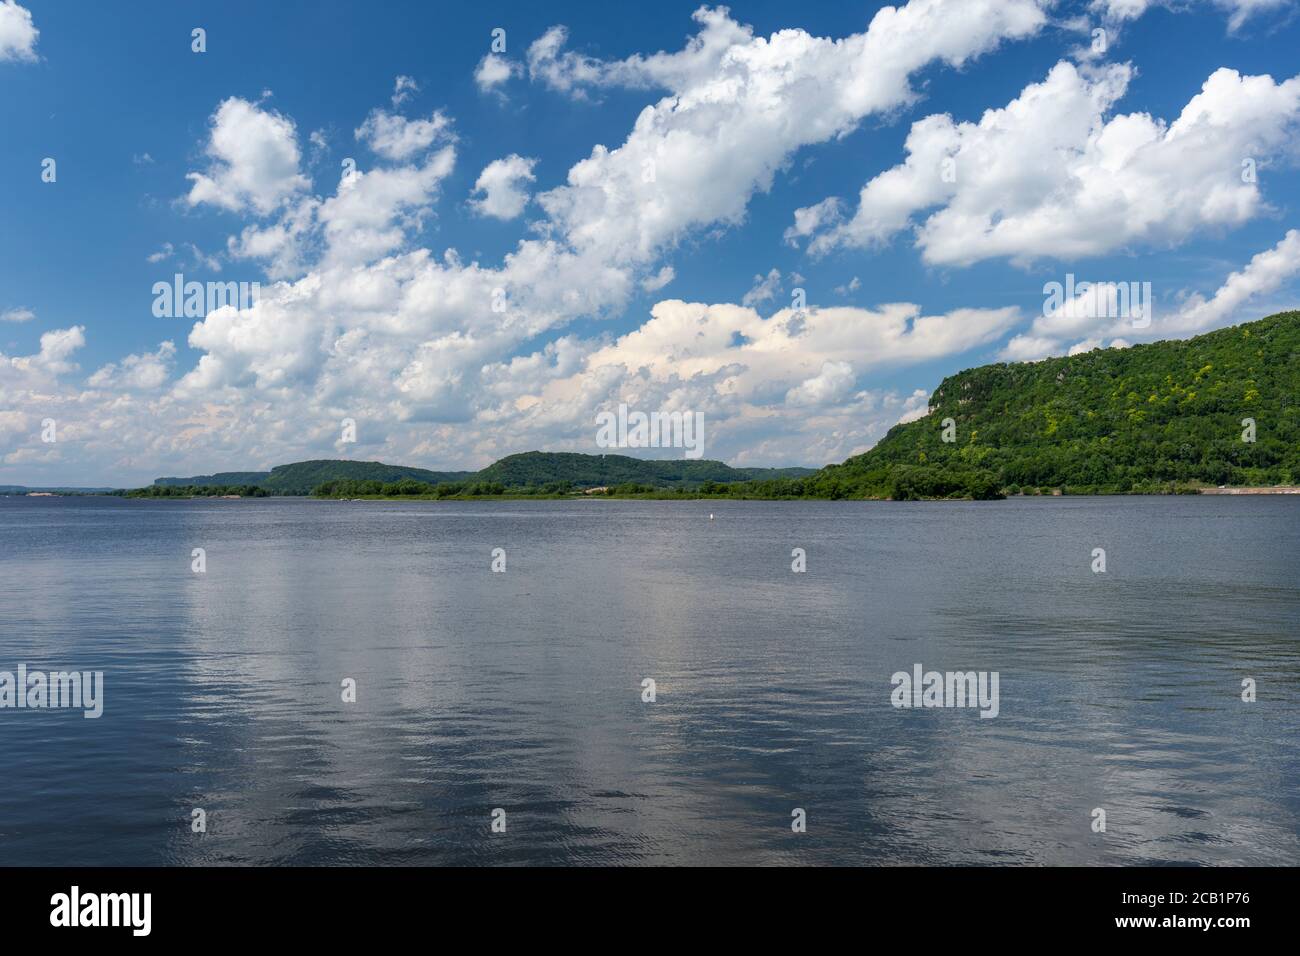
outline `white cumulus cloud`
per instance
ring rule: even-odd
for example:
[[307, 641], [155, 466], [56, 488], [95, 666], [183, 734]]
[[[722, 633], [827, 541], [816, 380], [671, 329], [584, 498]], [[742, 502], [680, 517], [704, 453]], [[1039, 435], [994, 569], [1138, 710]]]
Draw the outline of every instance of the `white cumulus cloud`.
[[193, 183], [187, 198], [190, 205], [211, 204], [233, 211], [251, 210], [264, 215], [273, 212], [290, 197], [308, 187], [310, 181], [298, 170], [301, 157], [293, 122], [273, 110], [266, 110], [240, 97], [230, 97], [221, 103], [211, 119], [211, 129], [206, 151], [212, 162], [206, 172], [192, 172], [186, 176]]
[[500, 94], [500, 87], [512, 78], [521, 74], [523, 70], [521, 65], [499, 54], [491, 53], [485, 55], [476, 68], [474, 74], [475, 82], [481, 93], [494, 92]]
[[1096, 256], [1139, 243], [1178, 243], [1208, 228], [1228, 228], [1242, 224], [1267, 209], [1257, 179], [1246, 171], [1286, 158], [1295, 149], [1300, 108], [1300, 77], [1277, 83], [1269, 76], [1245, 76], [1226, 68], [1214, 71], [1172, 124], [1141, 113], [1104, 117], [1126, 90], [1133, 71], [1125, 64], [1110, 65], [1091, 76], [1067, 62], [1060, 62], [1043, 82], [1030, 85], [1005, 108], [987, 111], [978, 123], [958, 123], [941, 114], [915, 122], [906, 142], [907, 159], [865, 184], [854, 217], [815, 236], [808, 248], [816, 256], [839, 246], [860, 247], [883, 243], [915, 223], [916, 243], [928, 263], [962, 266], [1001, 256], [1022, 262], [1040, 256], [1069, 257]]
[[659, 291], [675, 280], [676, 274], [674, 267], [670, 265], [665, 265], [656, 273], [646, 276], [641, 282], [641, 288], [646, 292], [651, 293]]
[[474, 186], [475, 197], [469, 203], [479, 214], [507, 221], [521, 215], [530, 198], [528, 185], [536, 179], [533, 170], [537, 160], [513, 154], [488, 164], [480, 174]]
[[[559, 185], [534, 197], [541, 212], [510, 252], [490, 263], [430, 245], [424, 227], [433, 216], [457, 153], [451, 143], [318, 188], [303, 171], [294, 121], [267, 107], [232, 97], [213, 114], [206, 167], [191, 174], [191, 205], [210, 205], [245, 216], [224, 254], [231, 260], [265, 262], [271, 281], [251, 309], [220, 308], [193, 324], [187, 342], [201, 354], [196, 364], [151, 391], [144, 370], [130, 383], [127, 359], [97, 377], [95, 389], [61, 371], [62, 384], [36, 383], [33, 369], [0, 398], [19, 407], [54, 407], [87, 438], [78, 447], [78, 470], [146, 467], [151, 474], [197, 471], [226, 461], [251, 467], [335, 453], [338, 422], [344, 416], [366, 423], [367, 453], [388, 460], [475, 467], [522, 447], [592, 448], [594, 411], [619, 395], [650, 407], [700, 409], [709, 415], [710, 451], [751, 463], [823, 461], [860, 451], [910, 408], [910, 397], [893, 393], [847, 392], [839, 405], [787, 405], [786, 394], [846, 362], [856, 374], [882, 366], [908, 364], [994, 342], [1018, 322], [1015, 310], [955, 310], [928, 316], [918, 305], [887, 304], [874, 309], [783, 309], [766, 319], [744, 306], [669, 301], [656, 304], [640, 329], [611, 342], [605, 337], [581, 338], [562, 331], [581, 319], [621, 315], [642, 284], [673, 275], [662, 259], [680, 243], [743, 222], [749, 203], [801, 149], [853, 131], [865, 119], [899, 110], [917, 99], [913, 77], [929, 67], [959, 66], [1004, 42], [1036, 33], [1046, 21], [1034, 0], [911, 0], [876, 12], [863, 32], [840, 38], [816, 37], [799, 28], [760, 38], [719, 10], [700, 14], [700, 32], [674, 60], [645, 57], [635, 82], [664, 90], [645, 107], [621, 143], [594, 146]], [[46, 378], [71, 363], [56, 342], [42, 352]], [[166, 364], [158, 353], [130, 363], [130, 369], [157, 368]]]
[[371, 112], [361, 126], [355, 130], [355, 136], [377, 154], [389, 160], [400, 161], [406, 160], [426, 150], [436, 142], [445, 142], [454, 138], [451, 134], [451, 122], [442, 112], [436, 111], [427, 119], [411, 120], [399, 115], [376, 109]]
[[176, 350], [174, 343], [170, 341], [163, 341], [154, 353], [130, 354], [116, 363], [110, 363], [100, 368], [87, 379], [87, 384], [94, 388], [114, 388], [130, 390], [152, 390], [160, 388], [168, 379]]
[[34, 25], [30, 11], [19, 5], [13, 0], [0, 0], [0, 62], [9, 61], [33, 61], [37, 59], [36, 45], [40, 32]]
[[726, 8], [701, 7], [692, 16], [701, 27], [681, 51], [671, 53], [662, 51], [648, 56], [637, 54], [619, 61], [604, 61], [564, 48], [568, 40], [568, 30], [562, 26], [552, 27], [531, 44], [527, 53], [528, 68], [531, 78], [555, 90], [582, 97], [588, 88], [614, 87], [675, 89], [705, 80], [715, 73], [723, 59], [737, 47], [748, 44], [752, 38], [752, 29], [731, 19]]
[[817, 375], [807, 379], [786, 393], [786, 404], [793, 406], [821, 405], [842, 400], [852, 391], [855, 379], [851, 363], [840, 361], [826, 361]]
[[[1101, 14], [1108, 22], [1120, 24], [1137, 19], [1153, 7], [1163, 6], [1175, 10], [1186, 8], [1190, 3], [1176, 0], [1091, 0], [1090, 9]], [[1237, 32], [1252, 17], [1270, 11], [1278, 11], [1293, 5], [1294, 0], [1211, 0], [1214, 6], [1227, 14], [1229, 32]]]
[[1256, 254], [1242, 270], [1232, 272], [1209, 299], [1196, 293], [1187, 297], [1182, 304], [1167, 314], [1155, 304], [1134, 323], [1133, 309], [1124, 305], [1137, 298], [1113, 282], [1090, 283], [1057, 307], [1045, 309], [1026, 332], [1013, 337], [1002, 351], [1007, 360], [1034, 360], [1053, 355], [1077, 353], [1100, 347], [1126, 347], [1134, 340], [1151, 340], [1193, 335], [1242, 319], [1242, 309], [1254, 300], [1276, 291], [1300, 271], [1300, 230], [1291, 229], [1274, 247]]

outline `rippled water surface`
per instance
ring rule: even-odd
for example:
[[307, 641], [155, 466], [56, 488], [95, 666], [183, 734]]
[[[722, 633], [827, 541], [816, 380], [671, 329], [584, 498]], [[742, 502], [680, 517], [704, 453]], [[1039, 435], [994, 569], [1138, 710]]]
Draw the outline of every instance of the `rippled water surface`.
[[[986, 503], [622, 502], [348, 503], [301, 500], [169, 501], [0, 498], [0, 669], [103, 670], [106, 708], [99, 720], [64, 711], [0, 709], [0, 864], [484, 864], [489, 863], [1300, 864], [1300, 499], [1276, 497], [1023, 499]], [[975, 709], [893, 709], [890, 676], [918, 662], [928, 669], [998, 671], [1000, 716], [982, 720]], [[808, 573], [791, 573], [792, 548], [806, 548]], [[492, 548], [506, 549], [507, 573], [490, 572]], [[194, 807], [207, 811], [207, 834], [190, 832]], [[790, 832], [794, 807], [807, 810], [807, 833]], [[1091, 832], [1093, 807], [1107, 810], [1107, 833]], [[1093, 548], [1107, 550], [1107, 573], [1091, 573]], [[207, 573], [191, 572], [191, 549], [205, 548]], [[357, 703], [342, 702], [340, 681], [357, 680]], [[1258, 681], [1258, 701], [1241, 701], [1244, 677]], [[506, 809], [506, 833], [490, 832], [495, 807]], [[641, 702], [643, 678], [657, 681], [657, 701]]]

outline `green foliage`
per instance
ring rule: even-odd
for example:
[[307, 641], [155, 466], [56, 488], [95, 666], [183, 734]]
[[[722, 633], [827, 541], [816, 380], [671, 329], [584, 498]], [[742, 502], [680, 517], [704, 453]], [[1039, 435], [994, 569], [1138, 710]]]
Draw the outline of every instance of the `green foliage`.
[[[1257, 486], [1300, 482], [1300, 313], [1290, 312], [1181, 341], [1168, 341], [1028, 363], [987, 365], [946, 378], [932, 396], [927, 417], [894, 427], [875, 448], [799, 482], [752, 483], [731, 486], [729, 494], [750, 497], [888, 497], [892, 498], [999, 497], [1005, 492], [1035, 494], [1192, 493], [1207, 485]], [[1256, 420], [1256, 442], [1242, 441], [1244, 418]], [[956, 442], [943, 442], [943, 420], [956, 421]]]
[[243, 485], [259, 485], [269, 477], [270, 472], [229, 472], [184, 478], [174, 477], [162, 477], [155, 480], [154, 486], [189, 487], [227, 487]]
[[972, 498], [978, 500], [992, 500], [1004, 497], [999, 480], [993, 473], [985, 470], [963, 470], [924, 466], [900, 466], [889, 473], [889, 497], [895, 500], [914, 500], [944, 498]]
[[[382, 482], [375, 480], [340, 479], [323, 482], [311, 491], [314, 496], [330, 498], [395, 497], [476, 497], [505, 495], [507, 491], [505, 486], [495, 482], [446, 482], [435, 485], [407, 478], [397, 482]], [[512, 489], [511, 493], [537, 493], [532, 489]]]
[[328, 460], [314, 460], [278, 466], [272, 470], [263, 485], [276, 494], [308, 494], [322, 482], [334, 480], [372, 481], [397, 484], [409, 481], [431, 485], [473, 477], [470, 472], [436, 472], [419, 468], [372, 462]]
[[[432, 485], [473, 477], [473, 472], [436, 472], [414, 467], [390, 465], [379, 462], [365, 462], [342, 460], [313, 460], [278, 466], [267, 472], [229, 473], [188, 479], [172, 478], [158, 478], [154, 486], [216, 485], [225, 484], [256, 484], [277, 495], [307, 495], [324, 482], [337, 480], [376, 481], [383, 483], [399, 483], [407, 479]], [[221, 480], [233, 476], [244, 476], [243, 480], [234, 481]]]
[[[531, 452], [506, 457], [479, 472], [437, 472], [411, 467], [341, 460], [315, 460], [278, 466], [269, 472], [235, 472], [192, 478], [159, 478], [154, 486], [181, 487], [244, 484], [256, 484], [277, 495], [311, 495], [328, 485], [327, 497], [375, 495], [404, 496], [424, 494], [450, 495], [501, 494], [508, 487], [512, 494], [537, 495], [565, 494], [583, 488], [634, 483], [649, 485], [655, 488], [696, 487], [705, 480], [731, 482], [766, 477], [780, 477], [814, 473], [814, 469], [736, 469], [716, 461], [663, 460], [653, 461], [622, 456]], [[369, 489], [372, 481], [380, 486], [374, 490], [358, 491], [362, 483]], [[446, 486], [457, 486], [455, 491], [439, 490]], [[414, 483], [426, 486], [425, 490], [415, 490]]]
[[[927, 418], [894, 427], [875, 449], [823, 472], [875, 486], [880, 475], [922, 463], [955, 472], [993, 474], [998, 485], [1108, 493], [1190, 490], [1197, 485], [1260, 485], [1293, 483], [1300, 473], [1300, 313], [1291, 312], [1184, 340], [1104, 350], [1032, 363], [994, 364], [945, 378], [932, 397]], [[957, 442], [943, 443], [941, 422], [949, 417], [957, 423]], [[1242, 441], [1243, 418], [1256, 420], [1256, 442]]]
[[155, 485], [149, 487], [123, 492], [123, 497], [134, 498], [180, 498], [237, 495], [244, 497], [267, 497], [272, 493], [257, 485], [229, 485], [211, 486], [189, 485]]
[[547, 453], [534, 451], [505, 457], [479, 472], [478, 479], [496, 481], [513, 488], [544, 486], [548, 482], [565, 481], [576, 487], [616, 486], [631, 483], [649, 485], [655, 488], [697, 487], [706, 482], [732, 482], [761, 478], [813, 473], [813, 469], [737, 469], [718, 461], [704, 460], [649, 460], [620, 455], [591, 455], [575, 453]]

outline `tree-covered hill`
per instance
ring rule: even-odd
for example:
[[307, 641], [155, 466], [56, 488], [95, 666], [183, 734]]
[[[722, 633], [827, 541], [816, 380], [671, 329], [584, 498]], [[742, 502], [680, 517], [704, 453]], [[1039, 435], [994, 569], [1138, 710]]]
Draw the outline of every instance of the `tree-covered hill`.
[[439, 472], [413, 467], [347, 460], [312, 460], [277, 466], [269, 472], [231, 472], [185, 478], [160, 478], [155, 481], [155, 486], [190, 486], [203, 487], [256, 485], [275, 495], [306, 495], [323, 482], [334, 480], [394, 482], [410, 479], [430, 484], [459, 481], [473, 476], [474, 472]]
[[[1267, 485], [1300, 483], [1300, 312], [1288, 312], [1188, 339], [1104, 350], [1036, 362], [988, 365], [947, 377], [933, 394], [927, 417], [894, 427], [873, 450], [822, 470], [801, 492], [835, 497], [869, 495], [907, 497], [1062, 488], [1068, 492], [1118, 493], [1173, 490], [1198, 485]], [[1243, 419], [1254, 419], [1254, 442], [1243, 440]], [[955, 423], [955, 442], [944, 442], [944, 419]]]
[[367, 462], [328, 460], [314, 460], [278, 466], [272, 469], [269, 477], [260, 485], [275, 494], [308, 494], [321, 482], [332, 479], [373, 480], [384, 482], [394, 482], [410, 479], [431, 484], [458, 481], [474, 476], [472, 472], [456, 471], [439, 472], [413, 467], [386, 464], [379, 462]]
[[[603, 486], [638, 484], [660, 489], [679, 488], [695, 489], [706, 482], [737, 482], [763, 478], [800, 477], [815, 474], [815, 468], [733, 468], [719, 461], [647, 460], [618, 455], [529, 452], [505, 457], [479, 472], [438, 472], [412, 467], [343, 460], [315, 460], [278, 466], [269, 472], [230, 472], [184, 478], [157, 478], [154, 488], [204, 488], [255, 486], [275, 495], [304, 495], [326, 486], [338, 495], [381, 494], [384, 487], [398, 494], [415, 494], [415, 486], [456, 486], [455, 494], [464, 489], [528, 488], [555, 491]], [[399, 484], [404, 490], [394, 491]]]
[[794, 477], [814, 474], [816, 470], [803, 468], [773, 469], [756, 468], [738, 469], [714, 460], [649, 460], [620, 455], [596, 455], [532, 451], [508, 456], [486, 467], [475, 476], [478, 481], [496, 482], [509, 487], [540, 486], [556, 482], [567, 482], [575, 487], [611, 486], [632, 483], [650, 485], [658, 488], [695, 487], [707, 481], [731, 482], [762, 478]]
[[258, 484], [269, 477], [270, 472], [228, 472], [209, 475], [186, 477], [159, 477], [153, 483], [155, 487], [220, 487]]
[[0, 495], [26, 495], [32, 493], [47, 493], [65, 495], [96, 495], [110, 493], [116, 489], [105, 487], [76, 487], [54, 486], [36, 486], [0, 485]]

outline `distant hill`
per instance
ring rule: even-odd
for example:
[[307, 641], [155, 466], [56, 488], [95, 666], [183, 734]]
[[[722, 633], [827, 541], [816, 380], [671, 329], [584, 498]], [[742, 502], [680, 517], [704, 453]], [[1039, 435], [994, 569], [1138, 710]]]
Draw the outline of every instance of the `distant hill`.
[[784, 478], [802, 478], [816, 474], [819, 469], [813, 468], [791, 466], [793, 467], [773, 468], [758, 467], [744, 468], [732, 468], [734, 472], [744, 476], [746, 480], [758, 480]]
[[313, 488], [325, 481], [342, 479], [393, 482], [410, 479], [431, 484], [465, 480], [474, 476], [474, 472], [456, 471], [432, 471], [420, 468], [386, 464], [379, 462], [362, 462], [335, 460], [314, 460], [278, 466], [272, 469], [269, 477], [259, 484], [276, 494], [309, 494]]
[[209, 487], [249, 485], [257, 485], [266, 480], [272, 473], [264, 471], [260, 472], [228, 472], [189, 477], [161, 477], [156, 479], [153, 484], [159, 486], [179, 487], [186, 486]]
[[[872, 450], [827, 468], [799, 484], [799, 493], [823, 497], [941, 497], [953, 494], [993, 497], [1001, 490], [1062, 488], [1074, 492], [1118, 493], [1173, 490], [1198, 485], [1285, 485], [1300, 482], [1300, 312], [1288, 312], [1188, 339], [1101, 350], [1035, 362], [986, 365], [945, 378], [931, 398], [927, 417], [894, 427]], [[1243, 418], [1255, 420], [1255, 442], [1243, 441]], [[956, 442], [943, 442], [943, 420], [954, 422]]]
[[46, 493], [71, 494], [102, 494], [115, 490], [111, 488], [35, 486], [30, 487], [13, 485], [0, 485], [0, 495], [22, 495], [35, 492]]
[[158, 486], [185, 486], [212, 487], [257, 485], [275, 494], [286, 495], [306, 495], [323, 482], [333, 480], [375, 480], [383, 482], [393, 482], [409, 479], [433, 484], [463, 480], [474, 476], [474, 472], [437, 472], [419, 468], [386, 464], [379, 462], [364, 462], [345, 460], [312, 460], [277, 466], [269, 472], [229, 472], [183, 478], [159, 478], [153, 483]]
[[814, 474], [816, 469], [800, 468], [773, 469], [761, 468], [738, 469], [714, 460], [649, 460], [620, 455], [597, 455], [532, 451], [508, 456], [488, 466], [474, 476], [478, 481], [499, 483], [508, 487], [540, 486], [554, 482], [568, 482], [576, 487], [593, 487], [636, 483], [660, 488], [695, 487], [707, 481], [725, 483], [763, 478], [798, 477]]
[[735, 468], [714, 460], [648, 460], [619, 455], [591, 455], [572, 453], [548, 453], [535, 451], [508, 456], [478, 472], [458, 471], [441, 472], [406, 466], [344, 460], [316, 460], [276, 466], [269, 472], [227, 472], [188, 477], [161, 477], [153, 483], [158, 487], [231, 488], [255, 485], [277, 495], [306, 495], [326, 482], [350, 482], [373, 481], [387, 484], [409, 480], [431, 485], [458, 483], [493, 484], [513, 488], [566, 484], [576, 488], [633, 483], [661, 488], [695, 488], [705, 482], [727, 483], [759, 479], [795, 478], [815, 474], [815, 468]]

